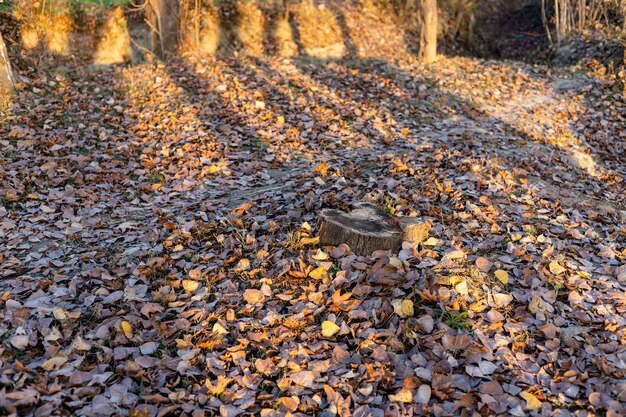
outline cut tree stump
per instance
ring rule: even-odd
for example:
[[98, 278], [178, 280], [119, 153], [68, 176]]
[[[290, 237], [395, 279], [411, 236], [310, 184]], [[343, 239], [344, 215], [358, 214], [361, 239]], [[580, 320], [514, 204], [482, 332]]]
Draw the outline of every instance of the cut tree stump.
[[400, 249], [403, 241], [408, 241], [414, 243], [421, 243], [427, 239], [431, 224], [414, 217], [392, 217], [379, 207], [371, 203], [363, 202], [355, 204], [355, 209], [348, 213], [333, 209], [323, 209], [319, 217], [319, 230], [320, 244], [338, 246], [343, 243], [347, 244], [355, 254], [365, 256], [377, 250], [389, 250], [396, 251]]

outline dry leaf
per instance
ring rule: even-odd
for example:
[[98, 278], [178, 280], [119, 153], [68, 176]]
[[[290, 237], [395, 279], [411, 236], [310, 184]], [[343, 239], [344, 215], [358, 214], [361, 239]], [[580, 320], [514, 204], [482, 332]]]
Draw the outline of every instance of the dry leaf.
[[477, 267], [477, 268], [483, 272], [487, 272], [492, 268], [493, 264], [492, 262], [487, 259], [483, 257], [478, 257], [475, 262]]
[[541, 409], [541, 401], [534, 395], [528, 391], [523, 391], [519, 394], [526, 402], [525, 410], [527, 410], [532, 411]]
[[392, 304], [394, 308], [394, 312], [399, 316], [403, 318], [410, 317], [414, 316], [414, 308], [413, 301], [408, 299], [401, 300], [393, 300]]
[[59, 369], [64, 363], [68, 362], [68, 358], [60, 356], [59, 356], [49, 359], [40, 365], [40, 367], [46, 371], [51, 371], [54, 369]]
[[410, 390], [405, 388], [401, 388], [396, 394], [393, 394], [389, 395], [389, 399], [391, 402], [408, 403], [412, 402], [413, 400], [413, 396]]
[[430, 401], [431, 395], [431, 388], [428, 384], [423, 384], [418, 387], [417, 394], [416, 393], [415, 401], [419, 404], [426, 405]]
[[195, 280], [200, 280], [201, 278], [201, 270], [197, 268], [193, 269], [192, 268], [189, 272], [189, 277]]
[[494, 274], [499, 281], [504, 284], [507, 284], [509, 280], [509, 275], [507, 271], [501, 270], [499, 269], [495, 271]]
[[9, 340], [9, 341], [14, 348], [21, 350], [25, 349], [28, 345], [29, 341], [29, 337], [26, 335], [15, 335], [17, 336], [12, 336]]
[[331, 337], [337, 333], [340, 329], [341, 328], [334, 323], [334, 322], [326, 320], [322, 324], [322, 335], [325, 337]]
[[182, 283], [182, 285], [185, 291], [189, 292], [193, 292], [194, 291], [198, 288], [199, 284], [199, 282], [198, 281], [190, 280], [183, 280]]
[[54, 307], [52, 311], [54, 316], [56, 320], [62, 321], [66, 320], [68, 317], [67, 311], [63, 308], [58, 306]]
[[549, 268], [551, 273], [555, 275], [559, 275], [566, 272], [566, 269], [560, 265], [557, 261], [551, 261], [549, 264]]
[[325, 278], [329, 276], [326, 269], [320, 266], [321, 267], [316, 268], [309, 273], [309, 275], [311, 278], [320, 280]]
[[308, 388], [312, 388], [314, 384], [314, 376], [313, 372], [309, 371], [300, 371], [289, 374], [289, 378], [296, 384]]
[[244, 292], [243, 296], [244, 300], [250, 304], [255, 305], [262, 305], [265, 299], [265, 295], [264, 294], [261, 290], [252, 289], [248, 289]]
[[127, 321], [122, 321], [121, 323], [121, 327], [123, 334], [127, 337], [125, 338], [132, 339], [133, 337], [133, 332], [131, 324]]

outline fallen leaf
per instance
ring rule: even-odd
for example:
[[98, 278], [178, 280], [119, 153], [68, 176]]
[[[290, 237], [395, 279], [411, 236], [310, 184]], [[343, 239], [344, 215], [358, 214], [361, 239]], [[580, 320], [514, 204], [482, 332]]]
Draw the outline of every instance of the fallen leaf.
[[322, 324], [322, 335], [325, 337], [331, 337], [337, 333], [340, 329], [341, 328], [334, 323], [334, 322], [326, 320]]
[[551, 273], [555, 275], [559, 275], [565, 272], [567, 270], [556, 261], [551, 261], [549, 264], [549, 269]]
[[314, 384], [314, 373], [311, 371], [298, 371], [300, 372], [295, 372], [289, 375], [289, 378], [296, 384], [308, 388], [312, 388]]
[[58, 369], [64, 364], [69, 361], [67, 357], [59, 356], [57, 356], [47, 360], [39, 366], [46, 371], [51, 371], [54, 369]]
[[253, 289], [248, 289], [244, 292], [243, 297], [243, 299], [250, 304], [255, 305], [262, 305], [265, 299], [265, 295], [264, 294], [261, 290]]
[[475, 262], [477, 267], [477, 268], [483, 272], [487, 272], [492, 268], [493, 264], [492, 262], [487, 259], [483, 257], [478, 257]]
[[430, 401], [431, 395], [431, 389], [430, 385], [424, 384], [423, 384], [418, 387], [417, 394], [416, 393], [415, 401], [419, 404], [426, 405]]
[[320, 280], [325, 278], [329, 276], [326, 269], [320, 266], [320, 267], [314, 269], [309, 273], [309, 277], [313, 278], [314, 279]]
[[531, 411], [541, 409], [541, 401], [534, 395], [528, 391], [523, 391], [519, 394], [526, 402], [525, 410], [527, 410]]
[[122, 321], [121, 326], [122, 331], [126, 338], [130, 339], [134, 338], [133, 337], [132, 325], [127, 321]]
[[198, 281], [190, 280], [183, 280], [182, 283], [184, 290], [188, 292], [192, 292], [196, 290], [198, 288], [199, 284], [199, 282]]
[[405, 388], [401, 388], [396, 394], [393, 394], [389, 395], [389, 399], [391, 402], [408, 403], [412, 402], [413, 400], [413, 396], [410, 390]]
[[499, 269], [495, 271], [494, 274], [499, 281], [503, 284], [507, 284], [509, 281], [509, 276], [508, 272], [500, 269]]
[[12, 336], [9, 340], [9, 341], [13, 347], [20, 350], [24, 350], [28, 345], [29, 341], [29, 337], [26, 335], [15, 335], [17, 336]]
[[394, 308], [394, 313], [403, 318], [410, 317], [414, 316], [414, 308], [413, 301], [408, 299], [401, 300], [397, 299], [393, 300], [392, 304]]

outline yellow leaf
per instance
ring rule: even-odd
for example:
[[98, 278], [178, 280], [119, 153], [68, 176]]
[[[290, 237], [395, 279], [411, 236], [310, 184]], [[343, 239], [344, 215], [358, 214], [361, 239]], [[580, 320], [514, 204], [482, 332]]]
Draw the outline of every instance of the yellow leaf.
[[455, 286], [455, 290], [461, 295], [468, 295], [469, 290], [468, 289], [468, 285], [466, 280], [464, 280]]
[[404, 129], [400, 129], [402, 130], [400, 131], [402, 135], [408, 135], [410, 132], [411, 131], [407, 128], [402, 128]]
[[340, 329], [341, 328], [334, 323], [334, 322], [326, 320], [322, 324], [322, 335], [325, 337], [331, 337], [337, 333]]
[[285, 122], [285, 118], [282, 116], [278, 116], [277, 118], [277, 122], [280, 124], [284, 124]]
[[497, 279], [504, 284], [507, 284], [509, 280], [509, 277], [508, 272], [498, 269], [500, 270], [496, 270], [495, 273], [494, 273]]
[[401, 307], [403, 314], [407, 317], [412, 317], [414, 314], [414, 305], [412, 300], [407, 299], [403, 300], [402, 299]]
[[403, 261], [398, 258], [394, 257], [390, 257], [392, 258], [389, 258], [389, 265], [399, 270], [402, 269], [403, 265]]
[[392, 402], [408, 403], [412, 402], [413, 398], [412, 392], [409, 389], [403, 388], [399, 390], [397, 394], [393, 394], [389, 395], [389, 400]]
[[317, 236], [315, 237], [304, 237], [300, 239], [299, 244], [303, 246], [308, 245], [312, 245], [319, 244], [319, 237]]
[[525, 410], [537, 410], [541, 408], [541, 402], [536, 396], [531, 393], [527, 391], [520, 392], [520, 396], [526, 401], [526, 405]]
[[229, 333], [227, 329], [218, 322], [216, 322], [213, 327], [213, 332], [220, 334], [225, 334]]
[[397, 299], [392, 301], [392, 304], [394, 308], [394, 313], [403, 318], [408, 317], [412, 317], [414, 314], [414, 306], [412, 301], [408, 299], [401, 300]]
[[199, 284], [199, 282], [192, 280], [183, 280], [182, 283], [182, 285], [185, 291], [189, 292], [193, 292], [194, 291], [198, 288]]
[[123, 334], [129, 339], [132, 339], [133, 335], [132, 327], [130, 323], [127, 321], [122, 321], [121, 326]]
[[566, 269], [562, 266], [556, 261], [552, 261], [551, 263], [550, 261], [549, 268], [550, 272], [555, 275], [559, 275], [562, 273], [566, 272]]
[[314, 279], [323, 279], [328, 276], [326, 269], [320, 266], [309, 273], [309, 276]]

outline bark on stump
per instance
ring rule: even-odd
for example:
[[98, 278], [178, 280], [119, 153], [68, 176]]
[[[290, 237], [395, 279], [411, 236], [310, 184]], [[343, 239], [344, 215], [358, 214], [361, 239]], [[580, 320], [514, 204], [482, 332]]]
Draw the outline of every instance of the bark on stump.
[[379, 207], [371, 203], [362, 202], [355, 205], [355, 209], [348, 213], [332, 209], [323, 209], [319, 217], [319, 230], [320, 244], [337, 246], [345, 242], [355, 254], [366, 256], [377, 250], [389, 250], [396, 251], [400, 249], [403, 241], [407, 241], [415, 243], [420, 243], [427, 239], [430, 224], [413, 217], [391, 217]]

